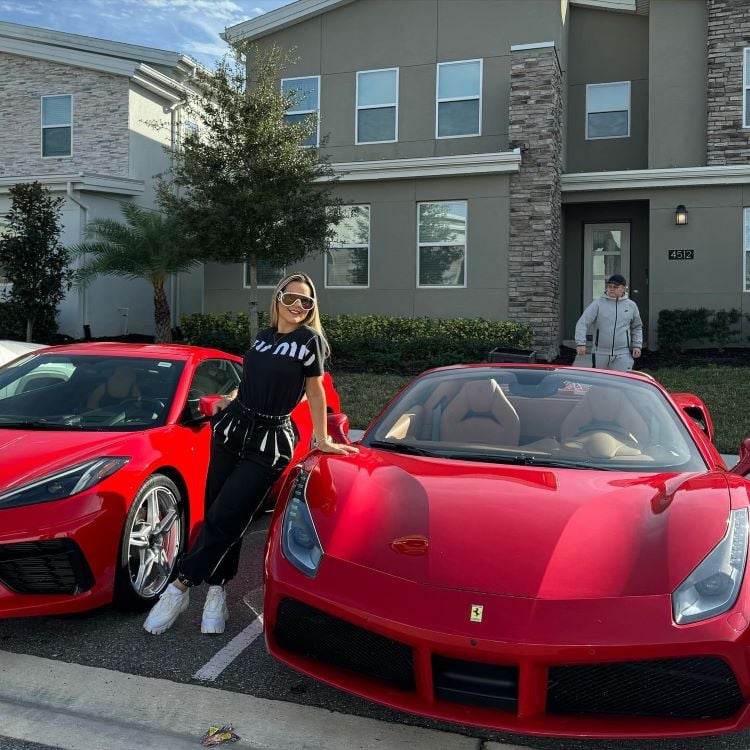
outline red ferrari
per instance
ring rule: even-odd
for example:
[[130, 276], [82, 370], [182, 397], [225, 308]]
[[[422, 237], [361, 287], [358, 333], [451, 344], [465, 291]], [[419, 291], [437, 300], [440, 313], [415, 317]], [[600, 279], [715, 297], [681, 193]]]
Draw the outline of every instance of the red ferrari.
[[[173, 345], [138, 345], [92, 343], [56, 347], [32, 353], [0, 369], [0, 617], [57, 614], [85, 610], [112, 602], [124, 608], [148, 608], [167, 585], [177, 559], [203, 515], [203, 499], [211, 427], [200, 408], [200, 397], [227, 394], [239, 385], [243, 359], [212, 349]], [[299, 436], [298, 459], [309, 450], [312, 428], [308, 405], [302, 402], [292, 414]], [[326, 375], [328, 406], [338, 412], [339, 399]]]
[[288, 475], [275, 510], [266, 551], [265, 619], [267, 647], [278, 660], [315, 678], [392, 707], [449, 721], [532, 734], [602, 737], [658, 737], [709, 734], [750, 727], [750, 585], [744, 581], [748, 542], [750, 439], [741, 446], [739, 465], [729, 472], [712, 444], [713, 426], [704, 404], [692, 394], [669, 394], [649, 376], [544, 365], [469, 365], [437, 369], [419, 376], [393, 399], [363, 436], [359, 454], [345, 457], [311, 454]]

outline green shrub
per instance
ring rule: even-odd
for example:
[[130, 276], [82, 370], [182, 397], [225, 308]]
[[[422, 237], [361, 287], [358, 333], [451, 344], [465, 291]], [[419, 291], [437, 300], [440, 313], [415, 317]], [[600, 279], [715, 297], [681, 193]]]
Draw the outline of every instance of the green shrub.
[[660, 310], [657, 325], [657, 333], [659, 348], [666, 352], [681, 352], [689, 342], [715, 344], [720, 350], [740, 333], [736, 327], [741, 318], [741, 313], [738, 309], [722, 310], [710, 310], [704, 307], [696, 309]]
[[[332, 349], [332, 365], [343, 370], [349, 368], [365, 371], [417, 372], [431, 367], [464, 362], [477, 362], [486, 360], [488, 352], [495, 347], [529, 348], [533, 340], [533, 331], [528, 325], [504, 321], [490, 321], [482, 319], [452, 319], [402, 318], [382, 316], [322, 315], [322, 322]], [[246, 313], [199, 315], [183, 316], [181, 324], [185, 340], [192, 344], [215, 347], [234, 353], [244, 353], [250, 345], [248, 319]]]
[[[0, 339], [8, 339], [22, 341], [26, 340], [27, 314], [25, 307], [19, 302], [11, 300], [0, 302]], [[50, 343], [58, 329], [54, 308], [44, 307], [38, 311], [33, 328], [33, 338], [36, 343]]]

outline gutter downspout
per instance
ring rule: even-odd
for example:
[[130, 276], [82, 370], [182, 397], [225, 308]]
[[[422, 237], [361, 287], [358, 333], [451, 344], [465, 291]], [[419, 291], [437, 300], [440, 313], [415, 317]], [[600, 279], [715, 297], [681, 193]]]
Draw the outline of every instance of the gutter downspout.
[[[66, 184], [66, 194], [71, 201], [79, 206], [81, 210], [82, 220], [79, 232], [79, 241], [85, 242], [85, 229], [88, 222], [88, 206], [75, 197], [73, 193], [72, 181], [68, 180]], [[88, 290], [86, 286], [79, 290], [79, 307], [81, 328], [85, 336], [88, 324]], [[86, 256], [83, 256], [82, 263], [85, 263]], [[79, 176], [83, 177], [83, 173]]]
[[[170, 117], [170, 153], [173, 154], [180, 148], [179, 136], [181, 119], [181, 109], [186, 102], [181, 100], [163, 108], [165, 113], [169, 111]], [[172, 274], [170, 278], [170, 304], [171, 326], [173, 329], [177, 327], [179, 319], [179, 279], [178, 274]]]

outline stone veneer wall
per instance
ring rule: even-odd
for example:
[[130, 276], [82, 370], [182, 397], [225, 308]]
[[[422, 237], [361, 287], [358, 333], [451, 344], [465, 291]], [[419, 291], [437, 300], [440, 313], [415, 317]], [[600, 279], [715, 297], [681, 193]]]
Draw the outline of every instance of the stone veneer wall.
[[708, 18], [707, 53], [708, 70], [707, 93], [707, 165], [747, 164], [750, 159], [750, 129], [743, 129], [743, 66], [744, 48], [750, 46], [750, 4], [745, 0], [707, 0]]
[[552, 47], [511, 51], [511, 78], [509, 124], [510, 147], [522, 147], [521, 172], [512, 175], [510, 189], [510, 233], [508, 271], [509, 291], [509, 316], [513, 320], [530, 324], [535, 332], [535, 348], [541, 358], [551, 359], [559, 353], [560, 320], [561, 224], [561, 202], [560, 179], [562, 168], [562, 77], [556, 50]]
[[[85, 172], [129, 177], [129, 81], [126, 77], [30, 58], [0, 53], [0, 123], [3, 132], [2, 155], [0, 159], [0, 176], [38, 176]], [[68, 157], [41, 158], [41, 95], [73, 94], [73, 155]]]

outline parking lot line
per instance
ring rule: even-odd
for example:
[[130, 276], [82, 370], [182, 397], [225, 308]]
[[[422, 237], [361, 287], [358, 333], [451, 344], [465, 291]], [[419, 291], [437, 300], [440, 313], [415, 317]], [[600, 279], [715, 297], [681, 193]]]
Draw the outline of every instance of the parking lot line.
[[193, 675], [194, 679], [205, 681], [213, 681], [249, 646], [263, 633], [263, 618], [261, 614], [211, 658], [206, 664]]

